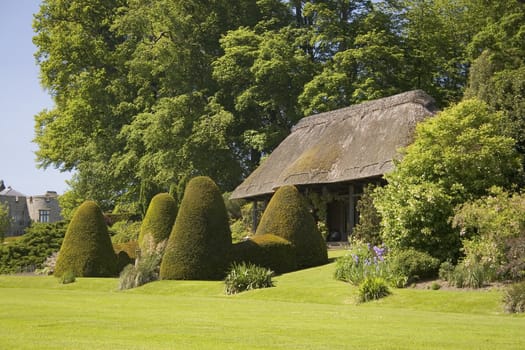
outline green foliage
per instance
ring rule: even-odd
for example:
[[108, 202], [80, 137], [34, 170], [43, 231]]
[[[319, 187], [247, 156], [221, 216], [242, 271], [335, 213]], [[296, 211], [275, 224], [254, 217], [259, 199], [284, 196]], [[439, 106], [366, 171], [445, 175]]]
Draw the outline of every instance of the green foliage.
[[469, 83], [466, 92], [466, 96], [475, 96], [484, 101], [496, 110], [505, 112], [509, 117], [508, 132], [517, 140], [517, 149], [521, 154], [525, 154], [525, 135], [524, 131], [525, 121], [524, 117], [525, 107], [525, 87], [524, 83], [525, 73], [525, 45], [523, 41], [523, 31], [525, 27], [525, 16], [523, 10], [523, 6], [516, 1], [512, 1], [501, 4], [501, 8], [491, 21], [487, 21], [483, 28], [474, 36], [468, 47], [472, 65], [469, 76]]
[[437, 290], [441, 289], [441, 285], [440, 284], [436, 282], [432, 282], [431, 286], [430, 284], [430, 289], [433, 290]]
[[173, 227], [177, 213], [176, 202], [174, 198], [169, 193], [160, 193], [153, 197], [151, 201], [141, 226], [138, 240], [140, 248], [143, 254], [146, 254], [156, 249], [157, 245], [167, 240], [168, 239]]
[[115, 244], [120, 244], [132, 241], [137, 241], [138, 239], [142, 222], [138, 221], [132, 221], [124, 220], [122, 221], [118, 221], [112, 225], [110, 229], [111, 237], [111, 241]]
[[371, 276], [367, 276], [362, 282], [359, 286], [358, 293], [358, 302], [366, 302], [383, 298], [391, 294], [387, 282], [383, 278], [379, 277]]
[[40, 269], [47, 258], [60, 249], [66, 230], [66, 226], [65, 222], [58, 222], [54, 223], [33, 223], [17, 241], [8, 245], [0, 245], [0, 273], [13, 273], [29, 271]]
[[468, 261], [462, 261], [455, 266], [451, 262], [447, 261], [442, 263], [439, 270], [439, 278], [445, 280], [450, 284], [460, 288], [468, 287], [473, 288], [480, 288], [484, 286], [494, 278], [494, 273], [481, 264], [476, 262], [472, 262], [467, 260]]
[[293, 245], [285, 239], [272, 234], [266, 234], [262, 235], [254, 235], [248, 239], [233, 245], [232, 261], [237, 262], [243, 262], [250, 263], [270, 269], [278, 274], [292, 271], [296, 269], [295, 252]]
[[504, 308], [506, 312], [513, 313], [525, 313], [525, 282], [516, 283], [511, 285], [506, 288], [503, 301], [504, 303]]
[[1, 203], [0, 201], [0, 243], [3, 243], [5, 234], [9, 228], [11, 223], [11, 219], [9, 215], [9, 210], [7, 204]]
[[62, 284], [67, 284], [74, 283], [76, 280], [76, 276], [74, 272], [70, 271], [67, 271], [59, 277], [59, 282]]
[[117, 259], [113, 249], [104, 218], [98, 205], [92, 201], [86, 201], [77, 209], [71, 221], [68, 226], [64, 239], [61, 246], [54, 273], [57, 278], [68, 272], [71, 272], [80, 277], [101, 277], [114, 276], [117, 272]]
[[438, 274], [440, 279], [448, 281], [452, 279], [453, 278], [454, 268], [455, 268], [454, 264], [450, 261], [445, 261], [441, 263]]
[[236, 294], [245, 291], [256, 289], [274, 287], [272, 280], [273, 272], [269, 269], [249, 263], [247, 264], [243, 262], [241, 263], [234, 263], [231, 267], [225, 279], [225, 291], [227, 295]]
[[440, 263], [439, 259], [435, 258], [424, 252], [420, 252], [413, 249], [407, 249], [405, 250], [400, 250], [390, 253], [387, 258], [389, 267], [393, 274], [405, 276], [406, 280], [406, 284], [410, 284], [416, 281], [436, 277], [439, 269]]
[[88, 198], [96, 200], [105, 211], [119, 202], [143, 208], [155, 193], [168, 190], [180, 200], [188, 179], [196, 175], [212, 176], [221, 187], [230, 190], [287, 136], [292, 125], [305, 115], [325, 111], [416, 88], [424, 89], [443, 106], [460, 99], [471, 64], [482, 52], [490, 50], [492, 56], [488, 79], [477, 79], [491, 95], [474, 93], [496, 108], [506, 109], [514, 121], [512, 133], [522, 144], [523, 78], [522, 8], [516, 1], [483, 3], [477, 0], [445, 1], [339, 1], [219, 0], [188, 5], [187, 1], [152, 0], [148, 1], [100, 0], [80, 1], [43, 0], [34, 22], [36, 53], [42, 84], [52, 95], [55, 106], [35, 116], [38, 165], [76, 171], [70, 192], [65, 195], [63, 208], [67, 219], [72, 217], [72, 209]]
[[261, 235], [271, 233], [290, 241], [295, 247], [297, 263], [298, 268], [303, 268], [320, 265], [327, 262], [327, 251], [326, 244], [319, 231], [309, 210], [305, 199], [294, 186], [285, 186], [278, 189], [270, 201], [262, 217], [255, 235]]
[[228, 266], [232, 243], [231, 236], [225, 204], [217, 185], [209, 177], [195, 177], [187, 185], [173, 229], [169, 238], [164, 256], [161, 263], [160, 274], [160, 279], [202, 279], [206, 280], [222, 278], [225, 274]]
[[525, 235], [522, 234], [520, 237], [514, 238], [509, 238], [505, 240], [505, 259], [506, 263], [502, 266], [498, 272], [499, 277], [505, 279], [509, 279], [515, 281], [517, 281], [525, 279]]
[[357, 210], [359, 213], [359, 223], [354, 228], [352, 235], [356, 240], [367, 242], [373, 245], [379, 246], [382, 243], [380, 234], [381, 228], [380, 224], [381, 222], [381, 218], [373, 202], [373, 196], [372, 194], [375, 186], [371, 184], [365, 188], [361, 197], [357, 204]]
[[476, 200], [467, 202], [458, 207], [452, 222], [454, 226], [460, 228], [463, 237], [469, 238], [478, 236], [488, 240], [497, 242], [509, 237], [518, 237], [525, 229], [525, 196], [518, 193], [510, 193], [497, 187], [492, 187], [488, 195]]
[[522, 275], [519, 268], [524, 265], [523, 254], [520, 249], [523, 245], [525, 229], [525, 196], [517, 193], [511, 194], [497, 188], [492, 188], [490, 195], [471, 202], [468, 202], [457, 208], [452, 224], [458, 227], [465, 238], [463, 242], [464, 257], [463, 262], [468, 266], [479, 265], [485, 272], [490, 281], [499, 278], [521, 279]]
[[243, 241], [244, 239], [252, 234], [249, 229], [245, 224], [244, 220], [240, 219], [234, 221], [230, 224], [230, 228], [232, 235], [232, 239], [233, 243], [237, 243]]
[[414, 143], [405, 149], [403, 158], [394, 171], [384, 176], [388, 182], [387, 186], [375, 190], [374, 203], [382, 218], [382, 238], [389, 248], [395, 249], [411, 247], [428, 253], [442, 260], [458, 258], [461, 243], [458, 230], [452, 227], [449, 221], [454, 213], [454, 208], [468, 200], [475, 199], [487, 194], [489, 189], [496, 184], [508, 189], [521, 171], [520, 161], [514, 148], [514, 140], [503, 135], [506, 120], [501, 113], [492, 113], [487, 104], [474, 100], [467, 100], [443, 111], [436, 116], [417, 124]]
[[358, 287], [367, 278], [379, 277], [396, 287], [404, 287], [408, 277], [394, 270], [389, 265], [388, 260], [385, 259], [386, 253], [386, 249], [379, 247], [370, 245], [360, 241], [352, 241], [351, 248], [347, 254], [337, 259], [334, 277], [338, 280], [346, 281]]

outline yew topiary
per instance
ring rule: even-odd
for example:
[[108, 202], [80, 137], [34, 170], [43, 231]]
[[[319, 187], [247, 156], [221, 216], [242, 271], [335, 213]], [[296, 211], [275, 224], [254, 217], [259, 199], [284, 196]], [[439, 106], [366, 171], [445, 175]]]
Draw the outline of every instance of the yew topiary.
[[94, 201], [86, 201], [78, 207], [68, 227], [59, 252], [54, 272], [55, 276], [59, 277], [66, 273], [71, 273], [78, 277], [100, 277], [115, 276], [117, 273], [117, 258], [112, 246], [106, 223], [100, 208]]
[[255, 236], [271, 233], [290, 241], [294, 246], [297, 265], [298, 268], [303, 268], [321, 265], [328, 262], [326, 244], [319, 231], [313, 217], [309, 211], [308, 206], [304, 198], [294, 186], [285, 186], [277, 190], [270, 201], [262, 217]]
[[222, 197], [218, 187], [210, 178], [201, 176], [192, 179], [187, 185], [174, 226], [168, 241], [164, 256], [161, 263], [160, 274], [160, 279], [212, 280], [222, 279], [227, 271], [232, 244], [227, 211]]
[[271, 234], [253, 235], [251, 238], [233, 245], [233, 260], [238, 263], [244, 262], [250, 263], [270, 269], [277, 273], [283, 273], [292, 271], [296, 269], [295, 251], [292, 243], [281, 237]]
[[176, 200], [168, 193], [161, 193], [156, 195], [152, 198], [141, 226], [138, 242], [143, 255], [156, 249], [157, 245], [168, 239], [173, 227], [177, 213], [176, 210]]

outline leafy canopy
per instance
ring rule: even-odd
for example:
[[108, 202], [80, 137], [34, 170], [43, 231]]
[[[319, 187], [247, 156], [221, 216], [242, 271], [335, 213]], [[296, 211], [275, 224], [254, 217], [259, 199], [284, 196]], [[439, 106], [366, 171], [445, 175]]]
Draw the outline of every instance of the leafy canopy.
[[403, 151], [404, 156], [394, 171], [385, 176], [389, 185], [376, 189], [374, 202], [382, 218], [382, 238], [390, 248], [414, 248], [428, 253], [441, 259], [456, 258], [460, 247], [459, 232], [451, 227], [449, 220], [453, 215], [455, 206], [487, 194], [489, 188], [495, 185], [510, 189], [514, 181], [520, 174], [520, 159], [514, 147], [515, 141], [504, 134], [506, 120], [502, 113], [493, 113], [486, 104], [477, 100], [467, 100], [445, 110], [436, 116], [417, 125], [414, 143]]

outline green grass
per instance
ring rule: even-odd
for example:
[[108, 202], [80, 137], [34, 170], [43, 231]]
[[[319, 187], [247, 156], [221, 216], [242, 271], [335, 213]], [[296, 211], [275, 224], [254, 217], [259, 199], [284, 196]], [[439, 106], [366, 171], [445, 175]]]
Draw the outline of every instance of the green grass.
[[62, 285], [53, 277], [0, 276], [0, 349], [521, 349], [525, 347], [525, 315], [508, 315], [503, 313], [501, 303], [502, 291], [471, 291], [419, 290], [413, 289], [393, 290], [393, 295], [379, 301], [356, 305], [355, 300], [357, 289], [333, 279], [334, 263], [324, 266], [275, 277], [276, 287], [225, 296], [223, 282], [191, 281], [159, 281], [129, 291], [117, 291], [118, 279], [77, 278], [75, 283]]

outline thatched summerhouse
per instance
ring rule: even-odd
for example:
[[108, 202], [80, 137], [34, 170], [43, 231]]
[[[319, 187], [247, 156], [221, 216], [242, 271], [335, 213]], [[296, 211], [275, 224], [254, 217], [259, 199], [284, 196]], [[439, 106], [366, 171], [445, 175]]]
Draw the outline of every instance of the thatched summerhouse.
[[399, 156], [398, 149], [411, 143], [416, 123], [434, 114], [437, 110], [431, 97], [421, 90], [416, 90], [304, 118], [292, 129], [291, 133], [269, 156], [232, 194], [233, 199], [248, 199], [256, 202], [267, 202], [276, 189], [284, 185], [295, 185], [305, 194], [316, 194], [328, 199], [325, 220], [332, 240], [346, 240], [358, 220], [356, 204], [364, 186], [370, 183], [381, 183], [383, 174], [393, 169], [395, 159]]

